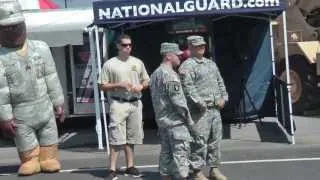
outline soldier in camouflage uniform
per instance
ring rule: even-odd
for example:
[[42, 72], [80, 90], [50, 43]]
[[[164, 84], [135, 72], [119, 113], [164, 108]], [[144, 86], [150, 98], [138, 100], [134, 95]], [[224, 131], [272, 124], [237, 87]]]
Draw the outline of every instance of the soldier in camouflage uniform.
[[0, 49], [0, 127], [4, 135], [14, 138], [21, 162], [18, 172], [19, 175], [31, 175], [40, 172], [56, 172], [60, 170], [60, 164], [57, 158], [57, 153], [58, 136], [55, 113], [60, 116], [60, 120], [63, 121], [63, 111], [64, 97], [53, 59], [49, 47], [44, 42], [36, 41], [26, 40], [26, 27], [20, 6], [15, 0], [1, 0], [0, 5], [0, 42], [2, 47]]
[[190, 147], [189, 148], [190, 139], [189, 128], [192, 127], [193, 122], [187, 106], [186, 100], [182, 89], [178, 74], [172, 69], [179, 65], [180, 61], [178, 56], [182, 53], [179, 49], [177, 44], [173, 43], [162, 43], [160, 52], [163, 57], [163, 60], [161, 64], [151, 76], [151, 80], [150, 84], [153, 107], [154, 107], [156, 121], [159, 128], [159, 131], [161, 143], [161, 150], [159, 160], [159, 169], [163, 179], [166, 180], [170, 179], [174, 177], [178, 179], [186, 179], [189, 171], [189, 162], [188, 162]]
[[190, 144], [191, 148], [191, 165], [194, 171], [193, 175], [195, 179], [207, 179], [201, 171], [202, 167], [206, 165], [210, 167], [210, 179], [215, 180], [226, 180], [227, 178], [220, 172], [218, 168], [220, 161], [220, 143], [222, 136], [222, 124], [220, 115], [220, 111], [224, 106], [225, 103], [228, 99], [228, 95], [224, 83], [217, 66], [213, 61], [203, 57], [206, 43], [202, 36], [190, 36], [187, 38], [192, 57], [183, 62], [179, 69], [179, 72], [184, 92], [187, 100], [191, 115], [195, 123], [196, 129], [198, 129], [200, 136], [193, 136], [194, 141]]

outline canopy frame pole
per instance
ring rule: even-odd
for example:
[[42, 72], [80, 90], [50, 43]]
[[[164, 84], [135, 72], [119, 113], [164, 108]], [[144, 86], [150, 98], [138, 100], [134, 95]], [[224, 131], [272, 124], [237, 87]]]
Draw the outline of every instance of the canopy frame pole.
[[[106, 115], [105, 104], [105, 99], [104, 92], [100, 90], [101, 105], [102, 109], [103, 121], [104, 125], [105, 137], [107, 151], [107, 155], [110, 155], [109, 139], [108, 135], [108, 131]], [[94, 26], [95, 32], [96, 46], [97, 58], [97, 62], [98, 72], [100, 75], [101, 71], [101, 56], [100, 49], [99, 32], [99, 28], [96, 26]], [[102, 40], [105, 41], [107, 41], [107, 39]], [[107, 42], [103, 42], [106, 43], [107, 45]], [[96, 73], [97, 75], [97, 70]], [[96, 82], [95, 84], [97, 84]]]
[[291, 139], [291, 144], [295, 144], [295, 140], [293, 123], [292, 108], [291, 90], [290, 72], [290, 69], [288, 51], [288, 47], [287, 30], [286, 12], [287, 11], [283, 11], [282, 14], [283, 31], [284, 43], [285, 58], [286, 70], [286, 77], [288, 93], [288, 98], [289, 114], [291, 130], [291, 135], [290, 133]]
[[[272, 74], [274, 78], [276, 75], [276, 61], [274, 47], [274, 38], [273, 29], [272, 20], [270, 16], [269, 19], [269, 34], [271, 49], [271, 55], [272, 59], [271, 57], [272, 63]], [[275, 107], [276, 115], [278, 115], [277, 97], [277, 93], [275, 88], [274, 87], [275, 103]]]
[[96, 127], [95, 127], [98, 138], [98, 148], [99, 150], [103, 150], [104, 149], [102, 139], [102, 131], [101, 116], [99, 102], [99, 96], [97, 80], [96, 54], [95, 50], [94, 41], [93, 28], [89, 28], [89, 32], [90, 50], [90, 58], [92, 70], [92, 74], [94, 91], [95, 108], [96, 120]]
[[[108, 48], [108, 42], [109, 44], [108, 39], [108, 34], [109, 32], [107, 28], [103, 28], [103, 45], [102, 43], [103, 48], [102, 46], [103, 56], [102, 55], [103, 59], [104, 60], [108, 59], [109, 55]], [[99, 71], [99, 68], [98, 69]], [[100, 69], [101, 71], [101, 68]], [[99, 72], [100, 74], [100, 71]]]
[[72, 45], [68, 45], [70, 60], [71, 77], [72, 93], [72, 101], [73, 99], [72, 104], [73, 109], [75, 112], [76, 106], [76, 90], [75, 73], [75, 65], [74, 60], [75, 62], [73, 47]]

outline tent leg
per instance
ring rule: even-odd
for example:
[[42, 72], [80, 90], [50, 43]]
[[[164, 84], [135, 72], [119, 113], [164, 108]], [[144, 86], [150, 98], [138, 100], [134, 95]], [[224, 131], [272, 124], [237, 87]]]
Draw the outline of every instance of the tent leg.
[[95, 105], [96, 123], [96, 131], [98, 138], [98, 149], [100, 149], [100, 150], [104, 149], [102, 141], [102, 129], [101, 118], [99, 100], [99, 91], [98, 93], [97, 79], [96, 62], [96, 55], [95, 51], [94, 42], [93, 29], [89, 29], [90, 50], [91, 57], [90, 59], [92, 67], [92, 71], [93, 75], [92, 77], [93, 79], [94, 95]]
[[[105, 99], [104, 92], [102, 91], [100, 91], [102, 104], [103, 104], [103, 117], [104, 123], [105, 135], [107, 150], [107, 154], [109, 157], [110, 153], [110, 150], [108, 132], [108, 127], [106, 114], [105, 105], [106, 100]], [[107, 59], [109, 57], [108, 54], [108, 35], [109, 31], [105, 29], [104, 32], [103, 41], [103, 45], [104, 59]], [[102, 63], [100, 57], [98, 60], [99, 64], [98, 69], [99, 75], [101, 71], [101, 67]], [[110, 104], [108, 101], [108, 105], [110, 106]]]
[[289, 61], [288, 52], [288, 48], [287, 31], [286, 13], [284, 10], [282, 14], [283, 22], [283, 28], [284, 40], [285, 50], [284, 48], [285, 53], [285, 57], [286, 71], [286, 77], [288, 92], [288, 101], [290, 117], [291, 135], [291, 144], [295, 144], [295, 140], [294, 133], [292, 110], [292, 106], [291, 101], [292, 103], [291, 96], [291, 90], [290, 73]]
[[[270, 39], [271, 49], [272, 65], [272, 74], [274, 78], [276, 75], [276, 62], [274, 48], [274, 38], [273, 31], [272, 20], [270, 16], [269, 21], [269, 27]], [[278, 115], [277, 98], [277, 94], [275, 89], [274, 88], [275, 102], [275, 107], [276, 115]]]
[[[105, 138], [107, 151], [107, 155], [111, 154], [110, 153], [109, 142], [108, 134], [108, 130], [106, 116], [105, 103], [105, 99], [104, 92], [102, 91], [100, 91], [101, 103], [102, 112], [104, 125], [105, 134]], [[95, 67], [98, 67], [98, 72], [100, 75], [101, 69], [101, 55], [100, 51], [99, 30], [97, 26], [94, 26], [95, 32], [96, 45], [97, 57], [97, 64], [99, 64]], [[107, 43], [106, 41], [105, 43]]]
[[[108, 29], [104, 28], [103, 33], [103, 42], [102, 46], [103, 56], [102, 56], [104, 60], [108, 59], [109, 55], [108, 48], [108, 43], [109, 43], [108, 41], [109, 33]], [[101, 65], [100, 68], [98, 69], [101, 69]]]
[[72, 91], [72, 95], [73, 103], [72, 102], [73, 110], [77, 109], [76, 108], [76, 88], [75, 75], [75, 71], [74, 56], [73, 47], [72, 45], [68, 45], [69, 49], [70, 64], [71, 76]]

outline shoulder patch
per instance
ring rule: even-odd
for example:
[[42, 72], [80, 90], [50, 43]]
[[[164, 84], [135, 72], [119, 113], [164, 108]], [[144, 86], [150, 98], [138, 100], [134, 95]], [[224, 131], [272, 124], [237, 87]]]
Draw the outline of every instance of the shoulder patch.
[[136, 71], [137, 73], [137, 66], [136, 65], [132, 65], [131, 69], [132, 71]]
[[181, 84], [179, 82], [175, 81], [171, 81], [167, 82], [167, 89], [169, 92], [170, 93], [179, 93], [181, 89]]
[[180, 91], [180, 86], [178, 84], [174, 84], [174, 90], [176, 91]]

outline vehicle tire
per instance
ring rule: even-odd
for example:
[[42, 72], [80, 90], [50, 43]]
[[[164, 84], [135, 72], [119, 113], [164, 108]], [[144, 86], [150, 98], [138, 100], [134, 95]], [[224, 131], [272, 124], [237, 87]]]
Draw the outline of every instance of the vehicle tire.
[[308, 24], [309, 24], [314, 27], [320, 27], [320, 7], [314, 7], [314, 8], [308, 15], [306, 20]]
[[[291, 88], [291, 97], [293, 110], [293, 114], [298, 115], [303, 115], [304, 111], [310, 107], [312, 99], [312, 93], [314, 88], [312, 84], [309, 80], [311, 76], [312, 77], [316, 74], [311, 66], [303, 56], [298, 55], [296, 56], [291, 56], [290, 59], [290, 81], [292, 85]], [[280, 75], [279, 73], [280, 78], [284, 81], [286, 81], [286, 74], [285, 65], [284, 61], [282, 62], [280, 66]]]

